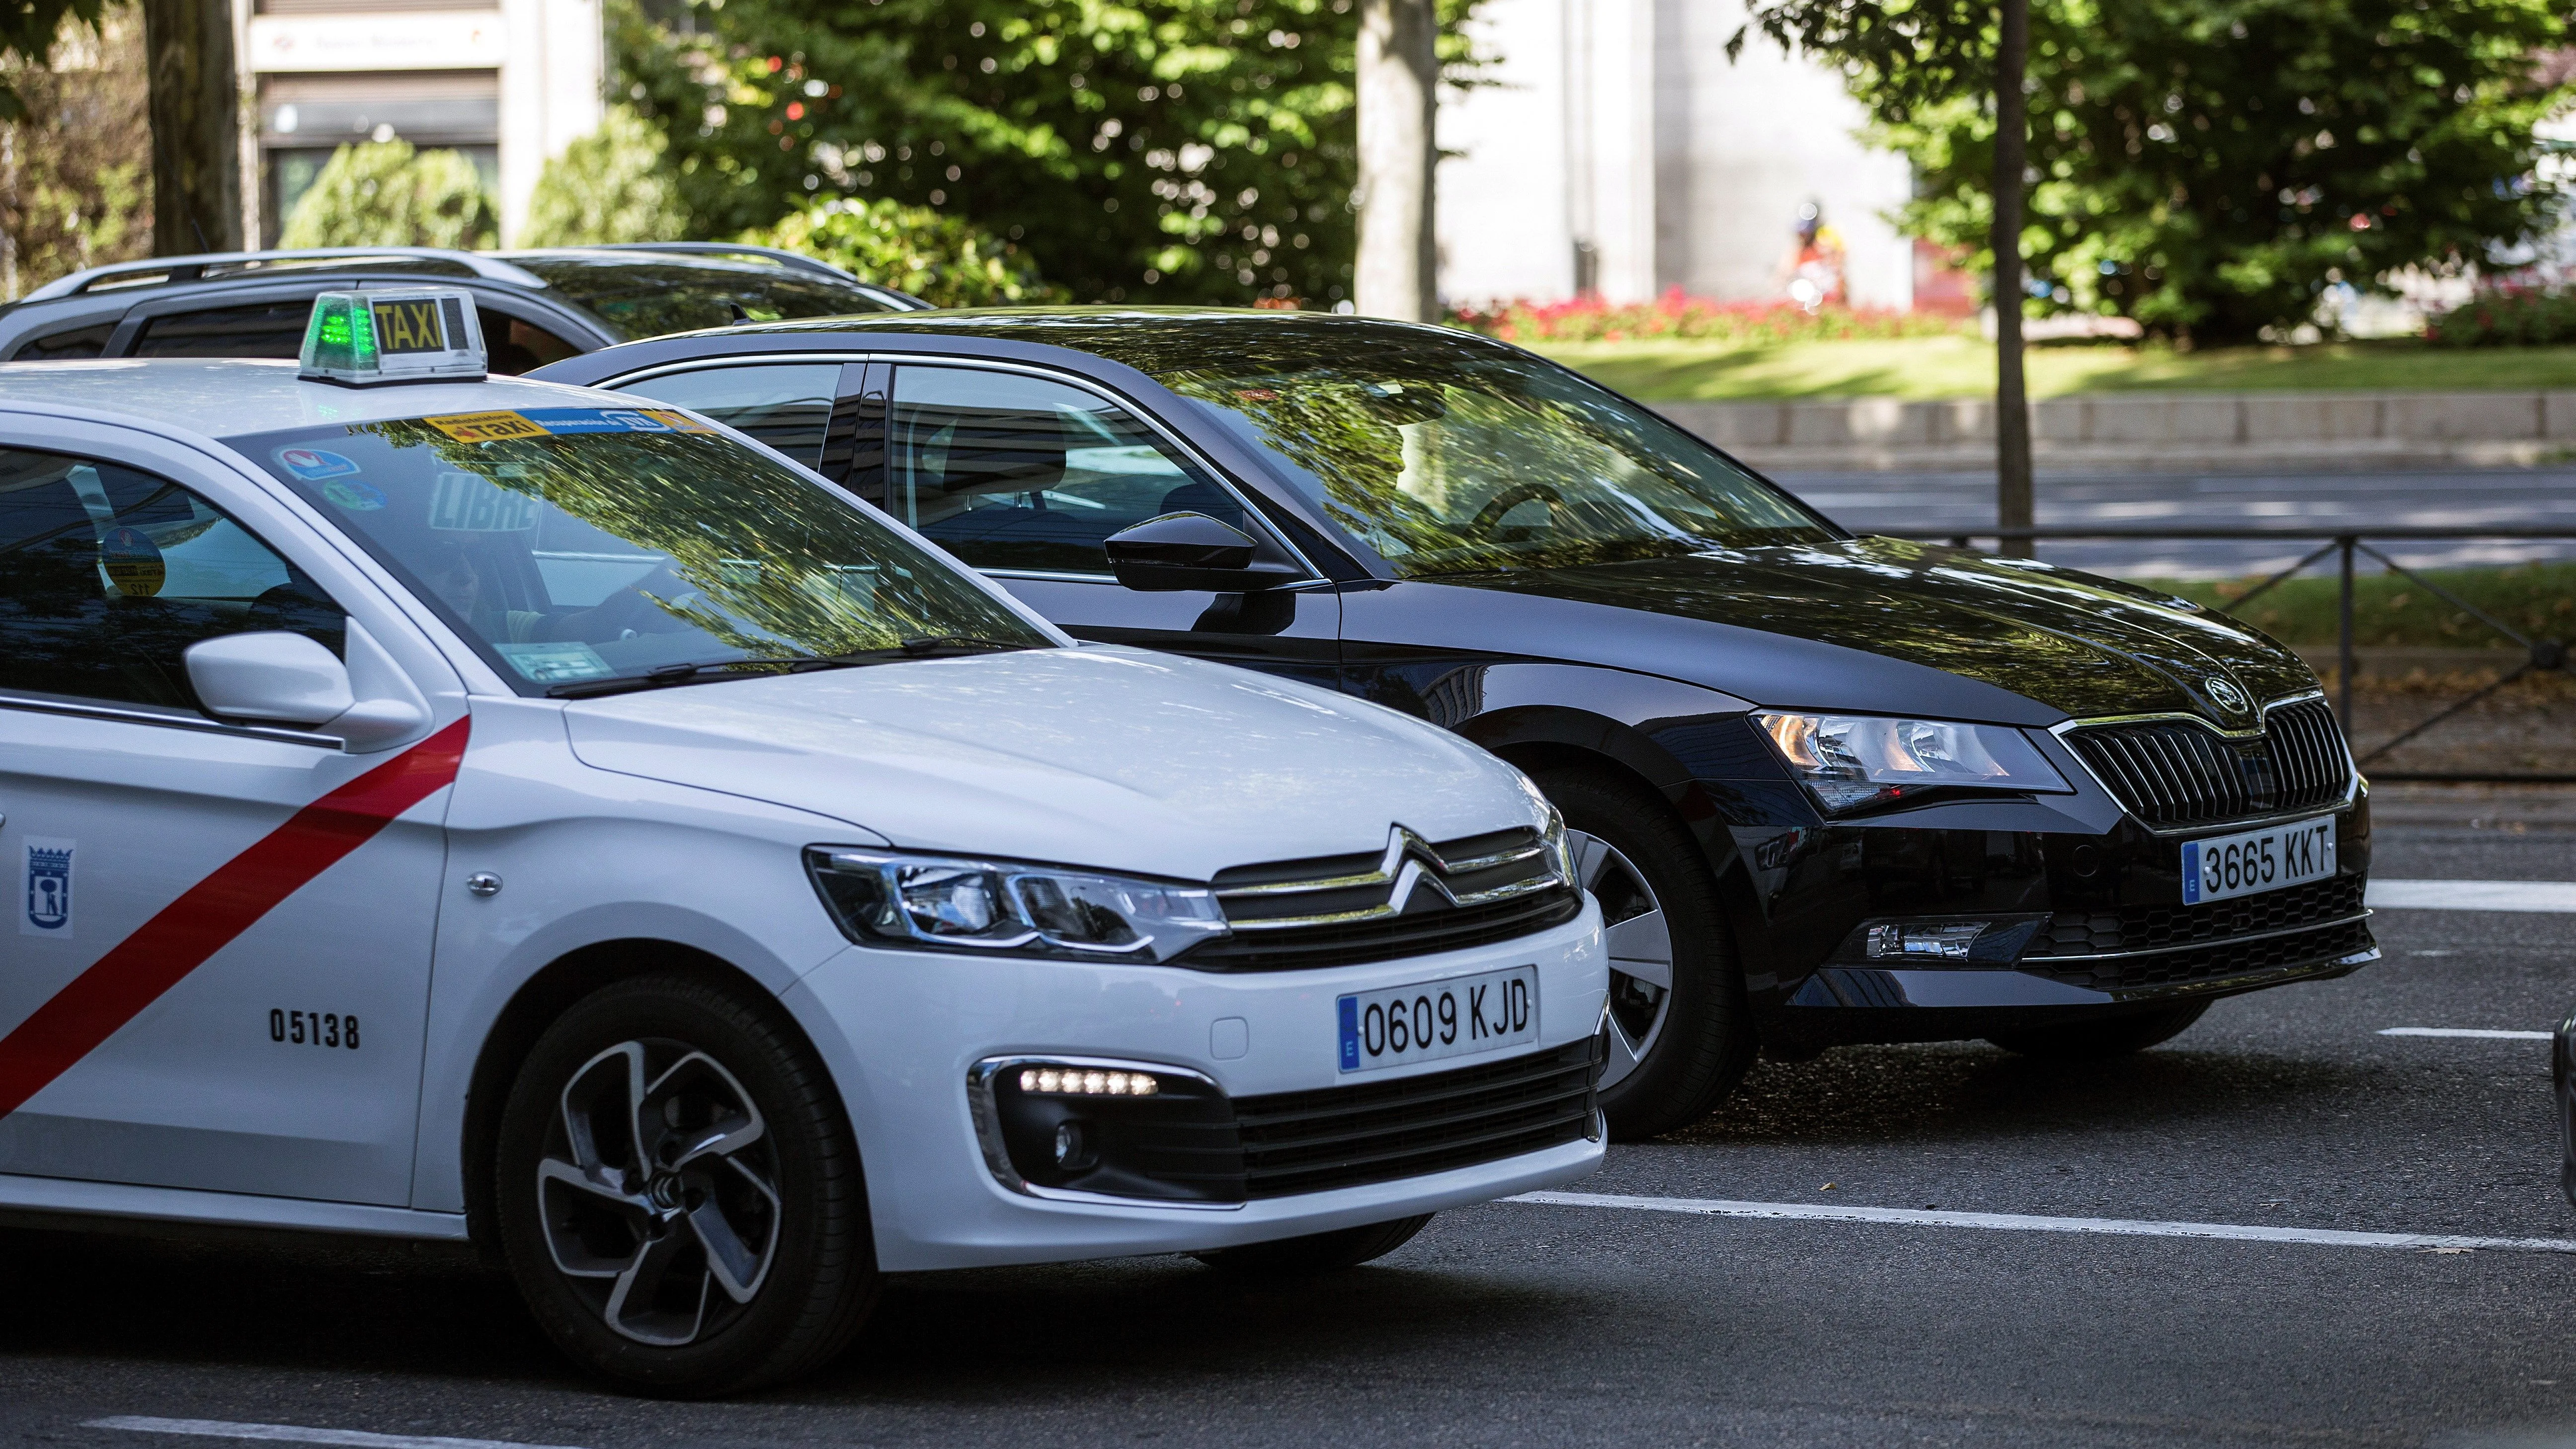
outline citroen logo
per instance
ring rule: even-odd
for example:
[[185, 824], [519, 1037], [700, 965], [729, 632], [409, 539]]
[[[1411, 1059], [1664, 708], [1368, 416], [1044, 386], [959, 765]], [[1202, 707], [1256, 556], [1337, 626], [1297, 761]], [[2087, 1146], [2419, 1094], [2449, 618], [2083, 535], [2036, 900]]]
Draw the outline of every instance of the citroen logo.
[[1393, 878], [1387, 900], [1398, 913], [1407, 909], [1417, 888], [1427, 883], [1445, 906], [1455, 907], [1456, 897], [1442, 877], [1445, 867], [1430, 844], [1401, 824], [1391, 828], [1388, 849], [1380, 867], [1381, 872]]
[[2251, 701], [2244, 691], [2233, 682], [2223, 677], [2211, 676], [2204, 680], [2204, 686], [2209, 698], [2223, 710], [2233, 714], [2245, 713], [2250, 707]]

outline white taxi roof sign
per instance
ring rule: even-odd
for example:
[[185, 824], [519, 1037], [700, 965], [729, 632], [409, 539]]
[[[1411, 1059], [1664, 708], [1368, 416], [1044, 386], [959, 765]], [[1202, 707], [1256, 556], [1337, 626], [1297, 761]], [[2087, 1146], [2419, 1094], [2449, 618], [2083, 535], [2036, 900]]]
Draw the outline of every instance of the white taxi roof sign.
[[487, 376], [487, 357], [473, 297], [459, 288], [410, 287], [323, 292], [315, 298], [300, 356], [300, 377], [358, 387], [408, 382], [479, 380]]

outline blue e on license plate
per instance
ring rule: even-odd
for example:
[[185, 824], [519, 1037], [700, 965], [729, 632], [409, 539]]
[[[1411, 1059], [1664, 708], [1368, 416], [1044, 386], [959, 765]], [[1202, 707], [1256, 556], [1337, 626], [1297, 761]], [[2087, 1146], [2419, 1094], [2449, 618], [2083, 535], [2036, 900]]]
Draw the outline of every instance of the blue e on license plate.
[[2181, 869], [2184, 903], [2193, 904], [2244, 896], [2331, 877], [2337, 872], [2335, 822], [2332, 817], [2321, 817], [2253, 831], [2183, 843]]
[[1538, 1029], [1535, 966], [1522, 966], [1476, 975], [1341, 996], [1337, 999], [1339, 1070], [1347, 1074], [1481, 1052], [1536, 1040]]

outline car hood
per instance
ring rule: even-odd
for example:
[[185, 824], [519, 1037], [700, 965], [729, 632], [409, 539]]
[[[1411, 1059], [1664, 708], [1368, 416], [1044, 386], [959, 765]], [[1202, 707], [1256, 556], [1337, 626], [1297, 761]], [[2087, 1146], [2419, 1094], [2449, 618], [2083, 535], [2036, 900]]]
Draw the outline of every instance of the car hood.
[[1096, 646], [918, 661], [646, 691], [569, 704], [564, 715], [575, 756], [596, 768], [735, 794], [838, 818], [902, 848], [980, 854], [1202, 881], [1227, 866], [1383, 849], [1398, 823], [1433, 841], [1536, 823], [1539, 809], [1511, 767], [1439, 729], [1362, 701], [1211, 663], [1123, 648]]
[[[1436, 582], [1639, 611], [1718, 626], [1741, 647], [1706, 638], [1698, 648], [1662, 648], [1660, 662], [1604, 660], [1690, 679], [1762, 704], [1885, 712], [1943, 700], [1946, 708], [2018, 723], [2051, 723], [2057, 718], [2188, 711], [2233, 729], [2255, 724], [2262, 704], [2318, 688], [2316, 677], [2291, 650], [2233, 619], [2134, 585], [2035, 562], [1883, 537], [1754, 549], [1714, 549], [1679, 557], [1476, 576], [1447, 576]], [[1854, 669], [1851, 650], [1990, 687], [2044, 707], [2037, 712], [1905, 669]]]

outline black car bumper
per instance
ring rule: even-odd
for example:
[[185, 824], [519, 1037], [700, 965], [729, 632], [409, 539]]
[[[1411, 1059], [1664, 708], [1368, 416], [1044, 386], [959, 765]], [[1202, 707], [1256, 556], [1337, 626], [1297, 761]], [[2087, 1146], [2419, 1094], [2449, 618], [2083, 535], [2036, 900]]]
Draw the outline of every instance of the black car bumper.
[[[2364, 898], [2371, 849], [2365, 790], [2310, 814], [2334, 817], [2337, 874], [2321, 880], [2213, 903], [2183, 904], [2181, 843], [2250, 828], [2250, 820], [2160, 831], [2137, 819], [2090, 779], [2079, 775], [2076, 797], [1929, 808], [1828, 824], [1780, 793], [1735, 783], [1724, 813], [1747, 892], [1739, 935], [1755, 1023], [1767, 1047], [1786, 1055], [1844, 1043], [1965, 1039], [2165, 1010], [2177, 1004], [2346, 974], [2379, 958]], [[1872, 928], [1926, 929], [1953, 923], [1988, 927], [1966, 960], [1872, 959], [1867, 948]]]

